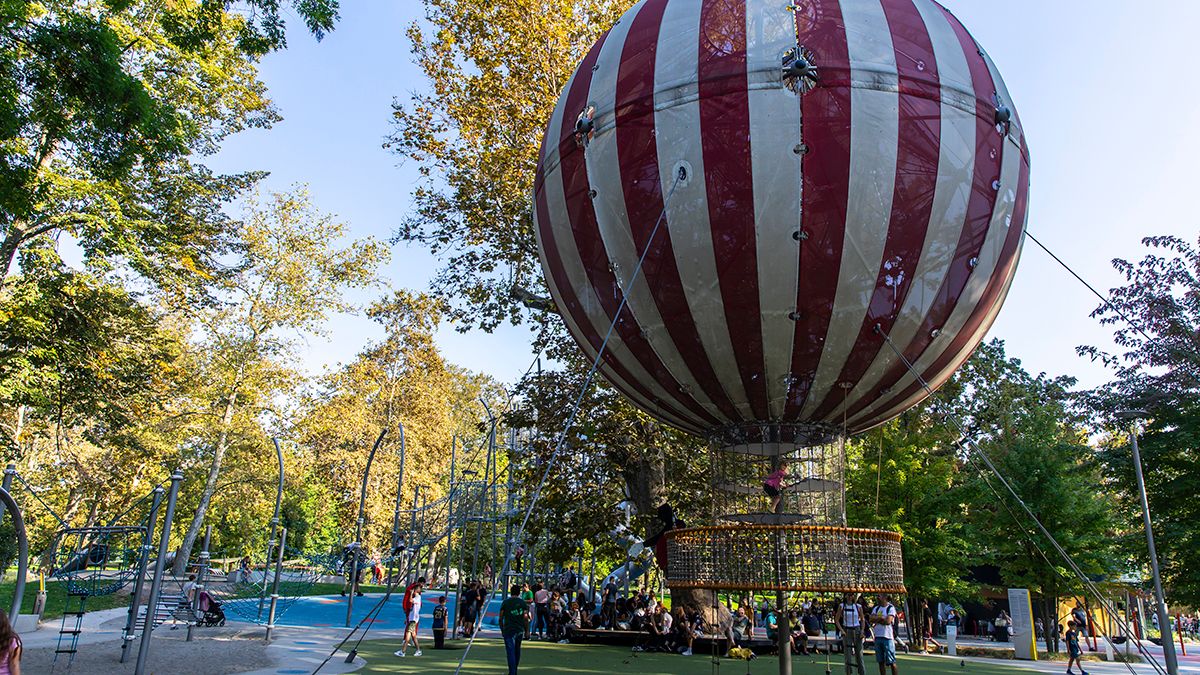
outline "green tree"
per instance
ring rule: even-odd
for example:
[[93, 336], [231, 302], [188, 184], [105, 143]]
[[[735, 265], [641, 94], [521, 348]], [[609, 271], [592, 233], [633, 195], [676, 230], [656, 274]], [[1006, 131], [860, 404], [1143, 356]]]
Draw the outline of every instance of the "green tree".
[[[922, 601], [962, 600], [974, 594], [976, 587], [966, 576], [976, 548], [973, 533], [965, 517], [967, 495], [963, 489], [962, 460], [956, 444], [957, 430], [936, 412], [939, 405], [927, 401], [890, 422], [855, 439], [847, 448], [847, 517], [850, 525], [900, 532], [902, 540], [904, 578], [914, 627], [926, 624]], [[952, 400], [963, 388], [953, 381], [937, 393], [940, 400]], [[913, 635], [920, 641], [924, 632], [918, 629]]]
[[449, 312], [464, 331], [475, 326], [490, 330], [505, 321], [521, 323], [521, 291], [545, 295], [532, 225], [532, 187], [541, 138], [563, 87], [586, 51], [629, 5], [621, 0], [505, 0], [482, 4], [465, 0], [424, 0], [425, 21], [413, 23], [408, 32], [415, 61], [429, 85], [393, 107], [394, 128], [387, 145], [397, 154], [416, 163], [423, 180], [413, 193], [414, 209], [395, 235], [398, 240], [422, 245], [445, 261], [432, 283], [435, 292], [449, 302]]
[[[463, 439], [472, 438], [476, 454], [482, 429], [477, 422], [484, 412], [478, 400], [482, 395], [494, 409], [499, 409], [499, 388], [491, 381], [448, 364], [438, 350], [433, 337], [442, 319], [442, 303], [429, 296], [399, 290], [372, 304], [367, 314], [384, 328], [384, 337], [363, 349], [352, 361], [323, 377], [303, 402], [294, 434], [309, 454], [310, 470], [327, 484], [343, 544], [353, 539], [363, 475], [371, 446], [383, 428], [389, 432], [374, 461], [369, 478], [362, 542], [370, 549], [385, 552], [390, 545], [399, 469], [399, 423], [404, 425], [406, 445], [401, 508], [408, 509], [418, 486], [428, 503], [446, 496], [453, 434], [460, 433], [460, 460], [466, 462]], [[427, 525], [434, 531], [445, 527], [446, 510], [440, 509], [428, 514]]]
[[1111, 434], [1101, 453], [1107, 476], [1106, 486], [1115, 499], [1125, 527], [1121, 541], [1124, 554], [1148, 579], [1148, 555], [1134, 478], [1127, 423], [1115, 421], [1117, 411], [1143, 408], [1150, 416], [1139, 445], [1164, 584], [1172, 602], [1192, 606], [1200, 604], [1200, 580], [1194, 572], [1200, 567], [1200, 504], [1195, 497], [1200, 491], [1200, 368], [1200, 247], [1176, 237], [1146, 237], [1142, 243], [1151, 250], [1136, 262], [1114, 259], [1113, 266], [1124, 278], [1124, 284], [1110, 291], [1111, 304], [1102, 305], [1092, 314], [1112, 329], [1119, 354], [1086, 345], [1078, 351], [1104, 363], [1113, 370], [1114, 381], [1092, 393], [1090, 401], [1103, 417]]
[[[255, 0], [229, 4], [208, 0], [107, 2], [17, 0], [6, 4], [0, 20], [0, 284], [5, 285], [18, 251], [45, 236], [66, 234], [78, 240], [90, 265], [123, 265], [161, 283], [193, 282], [217, 270], [232, 227], [220, 208], [254, 179], [255, 175], [215, 176], [192, 157], [214, 152], [224, 137], [247, 127], [269, 126], [277, 118], [255, 73], [260, 56], [284, 44], [280, 0]], [[337, 0], [297, 0], [292, 8], [318, 37], [333, 27]]]
[[[1116, 526], [1115, 515], [1094, 450], [1088, 443], [1085, 415], [1079, 410], [1071, 390], [1076, 381], [1069, 377], [1034, 376], [1024, 370], [1019, 360], [1006, 356], [1002, 341], [994, 340], [982, 345], [958, 376], [967, 395], [958, 402], [954, 414], [963, 420], [979, 450], [988, 456], [1019, 497], [1087, 576], [1113, 580], [1122, 570], [1114, 561], [1112, 538]], [[1083, 585], [1020, 506], [972, 453], [967, 455], [975, 466], [965, 488], [974, 492], [968, 510], [975, 533], [978, 560], [998, 566], [1006, 585], [1030, 588], [1043, 599], [1043, 618], [1047, 626], [1057, 625], [1058, 597], [1082, 593]], [[1047, 631], [1047, 649], [1058, 651], [1052, 635]]]
[[[226, 454], [234, 440], [261, 428], [255, 420], [260, 412], [270, 407], [277, 395], [294, 387], [297, 379], [292, 367], [296, 333], [319, 333], [326, 319], [333, 313], [353, 309], [343, 295], [347, 289], [365, 287], [375, 282], [375, 270], [387, 254], [385, 247], [370, 238], [341, 244], [347, 226], [316, 210], [306, 190], [270, 195], [265, 202], [251, 201], [240, 227], [239, 258], [231, 274], [221, 277], [216, 302], [197, 317], [197, 339], [193, 355], [204, 389], [200, 398], [210, 423], [203, 428], [204, 438], [192, 448], [208, 458], [207, 476], [175, 565], [176, 574], [182, 573], [216, 490]], [[247, 450], [265, 457], [266, 438], [262, 436], [245, 445]]]

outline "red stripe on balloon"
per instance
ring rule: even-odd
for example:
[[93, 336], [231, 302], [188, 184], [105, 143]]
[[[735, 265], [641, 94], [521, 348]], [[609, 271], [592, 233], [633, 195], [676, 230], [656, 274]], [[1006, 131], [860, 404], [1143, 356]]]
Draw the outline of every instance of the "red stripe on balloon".
[[808, 0], [795, 13], [798, 42], [812, 52], [821, 77], [819, 85], [800, 97], [802, 141], [809, 149], [802, 159], [801, 241], [794, 345], [784, 420], [796, 420], [810, 389], [820, 361], [835, 301], [847, 215], [851, 137], [851, 77], [845, 26], [837, 0]]
[[[956, 19], [943, 8], [943, 13], [955, 32], [968, 64], [976, 99], [976, 145], [974, 167], [965, 223], [946, 275], [916, 334], [901, 352], [914, 364], [935, 340], [935, 330], [939, 330], [951, 316], [974, 270], [972, 261], [977, 260], [985, 242], [999, 193], [992, 184], [1000, 178], [1004, 138], [995, 128], [994, 85], [990, 72], [973, 39]], [[880, 390], [887, 392], [899, 382], [908, 371], [901, 361], [895, 360], [879, 383]], [[867, 393], [849, 407], [847, 415], [852, 417], [877, 401], [879, 396]]]
[[751, 152], [749, 99], [747, 78], [746, 11], [744, 0], [705, 0], [700, 10], [700, 40], [698, 48], [698, 92], [702, 151], [705, 159], [704, 177], [714, 257], [727, 328], [743, 386], [755, 419], [764, 420], [769, 417], [767, 402], [759, 294]]
[[[941, 137], [941, 93], [935, 53], [924, 21], [912, 0], [885, 0], [882, 4], [892, 38], [898, 73], [898, 142], [894, 189], [887, 233], [877, 281], [855, 343], [838, 377], [838, 382], [856, 383], [867, 371], [883, 344], [883, 339], [875, 327], [890, 332], [910, 290], [928, 230], [937, 183]], [[811, 417], [822, 419], [842, 403], [844, 393], [835, 385]]]
[[[586, 312], [570, 283], [559, 254], [543, 186], [544, 179], [542, 166], [539, 162], [535, 179], [535, 207], [537, 211], [538, 230], [551, 278], [550, 288], [560, 296], [559, 310], [569, 314], [582, 334], [575, 337], [586, 341], [597, 352], [604, 338], [596, 333]], [[610, 350], [605, 349], [601, 356], [602, 360], [620, 380], [608, 378], [613, 387], [632, 400], [643, 401], [642, 405], [654, 404], [661, 408], [663, 414], [686, 420], [690, 418], [669, 405], [665, 405], [636, 379]], [[677, 425], [678, 421], [664, 419], [669, 423]]]
[[[1004, 299], [1003, 294], [1015, 273], [1019, 250], [1028, 203], [1029, 181], [1029, 162], [1022, 156], [1016, 196], [1011, 221], [996, 268], [989, 280], [986, 288], [967, 323], [951, 343], [931, 365], [923, 370], [922, 376], [934, 391], [947, 381], [975, 350], [959, 356], [972, 342], [977, 342], [989, 328], [996, 315], [991, 311]], [[884, 422], [904, 410], [895, 408], [922, 388], [919, 383], [914, 382], [880, 408], [880, 414], [854, 426], [868, 428]]]
[[660, 28], [667, 0], [648, 0], [634, 18], [623, 46], [617, 79], [615, 105], [617, 155], [624, 195], [624, 202], [636, 251], [647, 251], [642, 271], [666, 330], [684, 362], [706, 395], [732, 421], [740, 416], [720, 384], [702, 344], [681, 282], [667, 223], [660, 226], [658, 234], [651, 240], [650, 235], [665, 206], [656, 138], [654, 100], [655, 67]]
[[[618, 317], [617, 311], [621, 304], [623, 293], [611, 268], [596, 218], [583, 149], [575, 141], [573, 133], [577, 116], [587, 106], [593, 66], [604, 43], [603, 37], [593, 47], [581, 64], [566, 99], [559, 146], [561, 173], [568, 217], [583, 268], [607, 318], [611, 321], [615, 317], [615, 330], [633, 356], [664, 390], [673, 395], [676, 401], [692, 413], [691, 417], [716, 425], [717, 421], [679, 384], [658, 357], [644, 336], [630, 308], [625, 306]], [[660, 230], [659, 236], [666, 236], [666, 232]]]

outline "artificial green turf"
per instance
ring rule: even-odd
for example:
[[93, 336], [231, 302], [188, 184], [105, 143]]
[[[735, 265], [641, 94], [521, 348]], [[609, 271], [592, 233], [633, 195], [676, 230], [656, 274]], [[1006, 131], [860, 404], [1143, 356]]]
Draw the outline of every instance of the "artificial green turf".
[[[633, 653], [627, 648], [586, 645], [567, 645], [530, 641], [524, 641], [522, 648], [521, 673], [575, 673], [585, 675], [608, 675], [626, 673], [641, 675], [712, 674], [714, 670], [711, 655], [697, 654], [691, 657], [659, 653]], [[359, 655], [368, 662], [360, 673], [452, 673], [463, 653], [464, 641], [453, 641], [454, 649], [433, 650], [431, 637], [423, 636], [424, 656], [412, 657], [398, 658], [392, 654], [399, 646], [398, 641], [366, 641], [359, 647]], [[474, 674], [507, 674], [503, 643], [497, 639], [477, 639], [468, 656], [462, 672]], [[957, 660], [914, 656], [899, 656], [899, 669], [902, 675], [961, 675], [964, 671]], [[726, 675], [740, 675], [747, 672], [757, 675], [778, 674], [778, 660], [772, 656], [764, 656], [748, 662], [730, 659], [720, 659], [720, 671]], [[825, 658], [793, 656], [793, 671], [799, 675], [825, 675]], [[972, 662], [970, 666], [971, 675], [1011, 675], [1015, 672], [1028, 672], [1010, 665]], [[832, 672], [839, 675], [843, 672], [841, 656], [834, 654], [830, 663]], [[868, 674], [876, 671], [875, 664], [868, 653], [866, 663]]]

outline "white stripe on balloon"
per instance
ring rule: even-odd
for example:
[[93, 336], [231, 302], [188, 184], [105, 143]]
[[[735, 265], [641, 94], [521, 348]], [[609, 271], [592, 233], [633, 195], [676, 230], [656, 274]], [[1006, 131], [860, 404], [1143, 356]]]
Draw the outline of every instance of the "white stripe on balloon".
[[820, 361], [813, 383], [799, 418], [807, 420], [831, 390], [854, 346], [874, 291], [882, 260], [893, 200], [898, 150], [899, 99], [897, 69], [889, 25], [879, 0], [842, 0], [841, 5], [846, 31], [851, 77], [855, 84], [851, 91], [851, 154], [849, 200], [837, 290]]

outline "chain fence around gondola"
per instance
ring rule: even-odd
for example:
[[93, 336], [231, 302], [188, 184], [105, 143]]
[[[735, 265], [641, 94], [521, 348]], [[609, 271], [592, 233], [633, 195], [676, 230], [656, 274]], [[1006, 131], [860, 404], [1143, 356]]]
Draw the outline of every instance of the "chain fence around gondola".
[[[268, 619], [270, 598], [275, 577], [275, 565], [253, 565], [249, 571], [235, 570], [226, 574], [210, 571], [205, 579], [204, 590], [215, 600], [220, 603], [221, 609], [232, 619], [254, 623], [265, 623]], [[299, 599], [313, 594], [313, 589], [323, 578], [334, 574], [340, 556], [329, 554], [310, 554], [287, 548], [279, 575], [278, 598], [276, 604], [276, 621]]]

